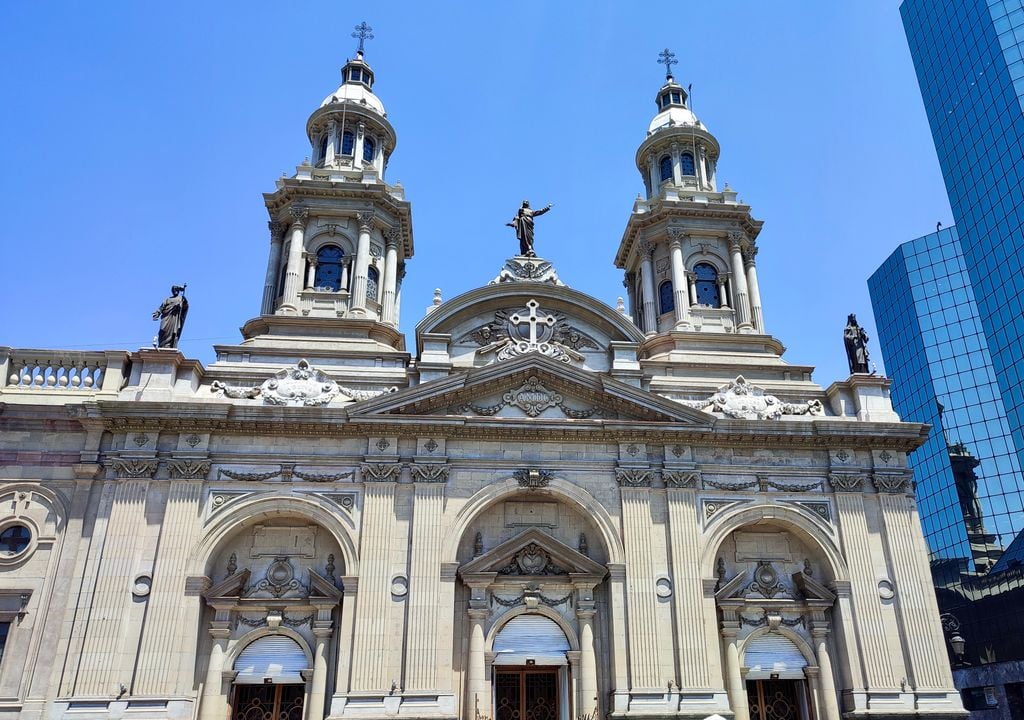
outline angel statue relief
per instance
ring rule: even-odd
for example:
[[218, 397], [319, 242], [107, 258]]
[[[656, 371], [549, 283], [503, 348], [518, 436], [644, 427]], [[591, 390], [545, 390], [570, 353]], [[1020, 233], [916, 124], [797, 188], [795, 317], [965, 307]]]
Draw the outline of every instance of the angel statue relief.
[[531, 208], [528, 200], [524, 200], [513, 221], [505, 224], [514, 229], [520, 244], [520, 251], [519, 256], [532, 258], [537, 257], [534, 248], [534, 218], [547, 212], [553, 207], [550, 203], [544, 208], [537, 210]]

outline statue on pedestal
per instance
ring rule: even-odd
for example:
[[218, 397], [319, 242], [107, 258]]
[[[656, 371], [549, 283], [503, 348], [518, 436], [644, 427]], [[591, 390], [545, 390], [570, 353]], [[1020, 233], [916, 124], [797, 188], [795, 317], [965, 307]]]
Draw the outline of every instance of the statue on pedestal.
[[156, 346], [160, 348], [177, 348], [188, 311], [188, 302], [184, 295], [185, 285], [174, 285], [171, 289], [171, 296], [164, 300], [160, 307], [153, 313], [152, 319], [161, 321]]
[[858, 324], [855, 314], [849, 314], [848, 323], [844, 331], [844, 342], [851, 374], [869, 374], [869, 356], [867, 348], [869, 337], [862, 327]]
[[520, 251], [519, 256], [526, 257], [537, 257], [534, 248], [534, 218], [547, 212], [552, 208], [551, 204], [539, 210], [532, 210], [528, 200], [524, 200], [513, 221], [505, 224], [514, 229], [520, 244]]

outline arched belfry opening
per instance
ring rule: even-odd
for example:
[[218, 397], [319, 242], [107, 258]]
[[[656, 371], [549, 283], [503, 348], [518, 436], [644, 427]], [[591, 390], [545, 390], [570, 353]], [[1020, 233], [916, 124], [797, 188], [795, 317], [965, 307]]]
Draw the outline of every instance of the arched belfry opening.
[[469, 718], [474, 712], [500, 720], [567, 720], [599, 711], [598, 682], [609, 670], [599, 666], [601, 643], [608, 643], [607, 554], [597, 527], [580, 509], [554, 493], [533, 491], [507, 496], [485, 508], [469, 523], [460, 543], [456, 611], [456, 663], [461, 666], [462, 687]]
[[199, 716], [203, 720], [244, 720], [267, 717], [289, 720], [323, 716], [323, 701], [341, 658], [332, 658], [331, 647], [336, 643], [344, 593], [345, 559], [337, 539], [326, 528], [301, 515], [253, 513], [248, 520], [226, 534], [206, 561], [209, 585], [203, 593], [205, 608], [201, 620], [199, 672], [206, 665]]
[[835, 574], [828, 557], [817, 543], [784, 523], [766, 520], [746, 522], [727, 534], [718, 547], [715, 560], [714, 598], [718, 610], [726, 685], [737, 720], [822, 720], [838, 717], [837, 679], [832, 658], [844, 658], [836, 645]]

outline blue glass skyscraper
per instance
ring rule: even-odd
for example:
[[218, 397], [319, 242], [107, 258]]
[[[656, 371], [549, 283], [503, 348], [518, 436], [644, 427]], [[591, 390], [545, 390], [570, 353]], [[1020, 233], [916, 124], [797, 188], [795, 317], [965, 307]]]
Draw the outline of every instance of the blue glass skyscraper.
[[984, 333], [977, 299], [955, 228], [947, 228], [901, 245], [868, 280], [884, 364], [893, 381], [892, 400], [902, 419], [931, 423], [932, 430], [926, 443], [911, 455], [920, 515], [930, 551], [930, 564], [948, 639], [962, 638], [965, 656], [953, 664], [971, 663], [955, 675], [968, 707], [980, 709], [995, 701], [997, 708], [1018, 702], [1024, 706], [1024, 611], [1024, 478]]
[[1018, 451], [1024, 453], [1024, 225], [1024, 10], [1021, 0], [905, 0], [900, 9], [970, 279], [974, 288], [981, 324], [990, 349], [993, 368], [1004, 399], [1007, 420]]

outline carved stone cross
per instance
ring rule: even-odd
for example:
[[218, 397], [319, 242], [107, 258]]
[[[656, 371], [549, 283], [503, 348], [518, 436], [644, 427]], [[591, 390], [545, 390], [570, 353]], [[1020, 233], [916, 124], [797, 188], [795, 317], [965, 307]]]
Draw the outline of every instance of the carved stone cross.
[[538, 326], [553, 327], [557, 321], [553, 315], [547, 314], [539, 316], [537, 312], [539, 305], [537, 301], [531, 299], [525, 304], [529, 310], [529, 315], [525, 317], [517, 313], [509, 316], [509, 321], [513, 326], [517, 326], [525, 324], [529, 324], [529, 345], [532, 347], [538, 346], [539, 342]]

